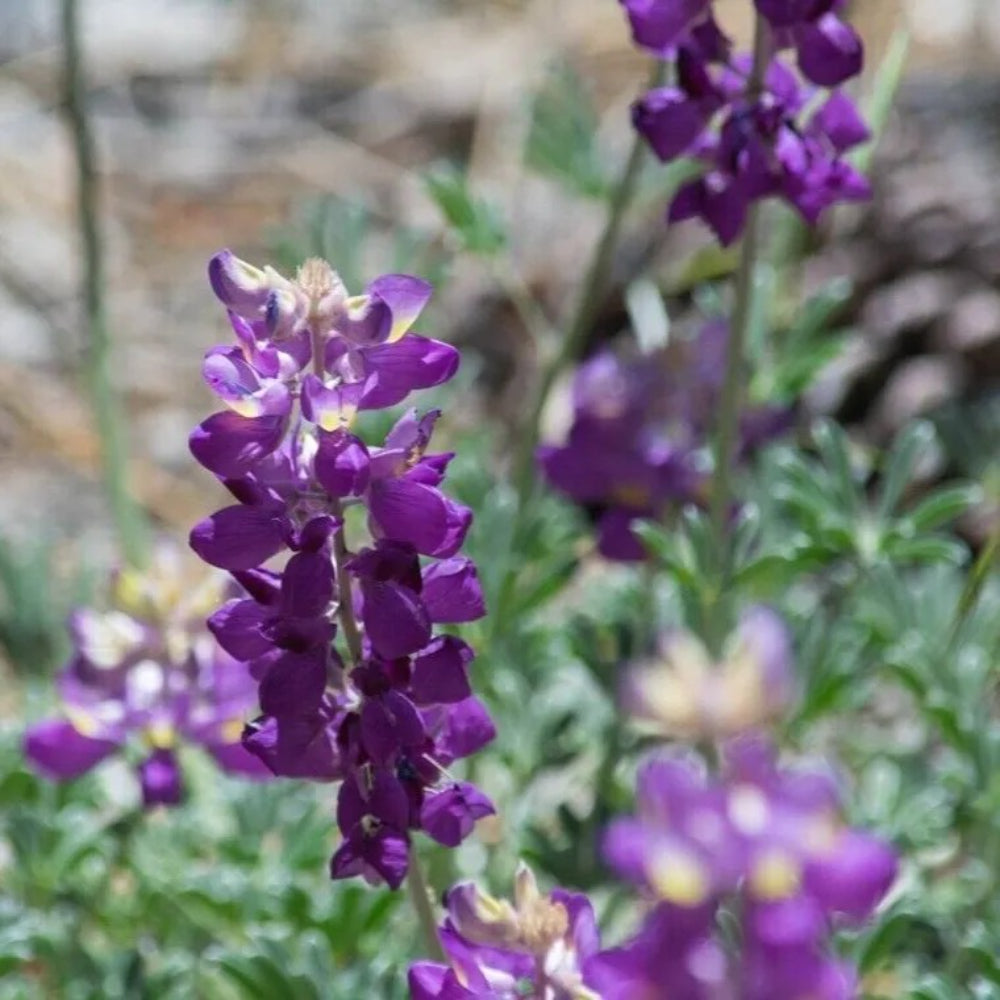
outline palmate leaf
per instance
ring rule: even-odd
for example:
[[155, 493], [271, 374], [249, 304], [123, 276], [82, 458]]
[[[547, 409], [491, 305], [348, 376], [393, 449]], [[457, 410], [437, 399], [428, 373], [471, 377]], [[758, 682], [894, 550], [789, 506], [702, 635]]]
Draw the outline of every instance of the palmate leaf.
[[570, 66], [563, 64], [552, 69], [533, 103], [530, 129], [525, 150], [525, 160], [527, 165], [562, 182], [570, 190], [587, 198], [606, 199], [611, 186], [597, 140], [598, 118], [589, 96], [586, 82]]
[[452, 166], [440, 166], [425, 176], [426, 190], [441, 212], [446, 222], [459, 241], [462, 248], [470, 253], [491, 257], [499, 253], [506, 245], [506, 235], [498, 213], [489, 202], [471, 193], [465, 173]]

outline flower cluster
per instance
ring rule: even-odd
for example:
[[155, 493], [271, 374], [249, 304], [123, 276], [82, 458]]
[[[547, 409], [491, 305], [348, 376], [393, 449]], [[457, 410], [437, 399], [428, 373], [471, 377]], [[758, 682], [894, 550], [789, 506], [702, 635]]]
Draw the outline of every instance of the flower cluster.
[[[711, 321], [690, 338], [676, 338], [663, 349], [626, 359], [607, 350], [593, 357], [577, 370], [572, 389], [573, 420], [565, 446], [542, 446], [537, 457], [549, 483], [596, 513], [600, 553], [613, 560], [643, 560], [646, 550], [631, 529], [635, 519], [661, 519], [672, 508], [703, 501], [709, 465], [708, 444], [723, 383], [728, 329], [723, 321]], [[787, 408], [760, 406], [747, 409], [742, 416], [740, 450], [741, 457], [788, 427], [792, 412]]]
[[[838, 17], [839, 0], [755, 0], [761, 37], [755, 55], [737, 54], [715, 20], [712, 0], [623, 0], [636, 43], [674, 64], [674, 81], [645, 93], [632, 108], [634, 125], [663, 162], [685, 155], [705, 166], [700, 176], [680, 187], [668, 211], [670, 222], [702, 217], [724, 245], [732, 242], [741, 234], [750, 202], [773, 196], [783, 198], [813, 224], [832, 203], [867, 199], [869, 183], [842, 155], [869, 139], [869, 131], [850, 98], [839, 87], [862, 70], [863, 46], [855, 31]], [[798, 74], [781, 55], [786, 48], [795, 50]]]
[[[228, 601], [209, 618], [209, 626], [224, 649], [249, 663], [258, 682], [261, 715], [246, 728], [243, 744], [277, 775], [341, 782], [336, 817], [344, 840], [330, 863], [333, 877], [360, 876], [398, 888], [408, 870], [410, 829], [422, 829], [445, 846], [456, 846], [493, 807], [476, 788], [449, 775], [451, 763], [478, 750], [495, 735], [491, 720], [469, 686], [470, 646], [451, 634], [434, 635], [435, 624], [469, 622], [485, 614], [475, 566], [459, 554], [472, 513], [439, 490], [452, 454], [427, 452], [438, 413], [404, 413], [379, 447], [366, 445], [351, 429], [357, 412], [397, 405], [412, 390], [441, 384], [455, 373], [459, 358], [453, 347], [408, 332], [430, 296], [430, 286], [415, 277], [388, 274], [372, 282], [361, 296], [350, 296], [326, 261], [307, 260], [294, 280], [251, 267], [224, 250], [210, 262], [211, 285], [226, 308], [238, 343], [209, 350], [203, 367], [207, 383], [230, 408], [206, 419], [190, 438], [193, 455], [219, 478], [237, 501], [195, 526], [190, 545], [208, 563], [229, 570], [250, 596]], [[349, 549], [347, 533], [367, 540]]]
[[[754, 1000], [804, 996], [842, 1000], [856, 996], [854, 970], [832, 956], [826, 942], [836, 922], [859, 922], [870, 915], [895, 878], [896, 858], [887, 844], [840, 822], [838, 793], [830, 775], [818, 770], [790, 770], [779, 767], [769, 742], [749, 735], [731, 742], [725, 749], [723, 772], [712, 779], [694, 759], [659, 755], [646, 762], [638, 777], [637, 816], [615, 821], [606, 835], [605, 856], [614, 869], [650, 899], [651, 907], [640, 930], [624, 946], [598, 954], [586, 967], [588, 978], [605, 1000], [629, 1000], [633, 997]], [[723, 905], [739, 917], [741, 947], [734, 958], [718, 933], [717, 915]]]
[[141, 758], [138, 767], [143, 802], [147, 807], [178, 804], [183, 798], [183, 780], [176, 753], [180, 741], [199, 743], [225, 771], [250, 777], [269, 778], [269, 771], [239, 743], [244, 723], [255, 704], [255, 684], [245, 664], [225, 653], [204, 628], [205, 613], [224, 596], [225, 578], [215, 573], [192, 589], [187, 566], [174, 549], [158, 549], [152, 568], [142, 572], [126, 568], [113, 576], [109, 609], [80, 608], [71, 615], [69, 628], [75, 651], [58, 681], [65, 714], [30, 727], [24, 740], [28, 762], [56, 781], [74, 779], [115, 753], [136, 745]]
[[583, 971], [585, 962], [598, 952], [599, 941], [593, 908], [584, 895], [559, 889], [542, 896], [531, 870], [521, 864], [515, 878], [514, 904], [483, 894], [473, 883], [462, 883], [449, 890], [446, 899], [447, 917], [439, 935], [449, 964], [418, 962], [410, 968], [409, 982], [412, 1000], [519, 1000], [530, 996], [539, 1000], [599, 1000], [600, 995], [588, 987]]

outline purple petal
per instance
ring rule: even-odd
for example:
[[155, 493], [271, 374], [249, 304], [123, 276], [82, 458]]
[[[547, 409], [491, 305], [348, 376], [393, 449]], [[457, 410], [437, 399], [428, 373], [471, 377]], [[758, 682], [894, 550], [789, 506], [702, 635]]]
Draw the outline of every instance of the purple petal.
[[456, 637], [448, 635], [436, 639], [413, 659], [411, 686], [413, 696], [418, 704], [453, 703], [462, 701], [472, 695], [467, 666], [475, 656], [470, 646]]
[[410, 391], [435, 386], [447, 381], [456, 373], [460, 360], [458, 351], [451, 346], [438, 341], [410, 334], [398, 341], [362, 349], [366, 371], [374, 377], [374, 382], [368, 384], [359, 404], [360, 409], [380, 409], [400, 403]]
[[266, 613], [264, 608], [254, 600], [234, 600], [227, 602], [210, 616], [206, 624], [223, 649], [238, 659], [249, 660], [266, 654], [274, 647], [262, 630], [264, 626]]
[[192, 454], [198, 462], [210, 471], [225, 478], [237, 478], [245, 475], [278, 447], [285, 433], [286, 419], [279, 415], [248, 418], [231, 411], [223, 411], [210, 416], [193, 431], [189, 439], [189, 446]]
[[238, 743], [220, 743], [205, 744], [205, 748], [212, 756], [222, 770], [228, 773], [256, 780], [265, 780], [272, 777], [273, 773], [260, 757], [248, 751], [245, 747]]
[[370, 471], [370, 458], [366, 446], [359, 439], [344, 430], [331, 433], [321, 433], [317, 452], [314, 461], [314, 469], [317, 480], [330, 495], [336, 498], [361, 495], [368, 486]]
[[496, 812], [491, 801], [473, 785], [463, 782], [453, 784], [446, 789], [425, 798], [420, 817], [421, 827], [435, 840], [447, 847], [457, 847], [473, 830], [477, 820]]
[[461, 623], [475, 621], [487, 614], [476, 567], [472, 560], [462, 557], [455, 557], [431, 564], [424, 571], [421, 598], [431, 621], [435, 623]]
[[863, 65], [864, 54], [862, 41], [855, 30], [832, 13], [828, 13], [816, 20], [796, 29], [798, 64], [803, 75], [814, 84], [823, 87], [834, 87], [859, 74]]
[[705, 128], [713, 108], [693, 100], [675, 87], [664, 87], [647, 92], [633, 105], [632, 112], [633, 125], [645, 139], [658, 158], [665, 162], [675, 159], [689, 149]]
[[285, 652], [271, 664], [260, 685], [260, 705], [264, 714], [280, 716], [286, 715], [297, 716], [313, 712], [320, 704], [327, 680], [327, 657], [324, 648], [304, 653]]
[[158, 805], [177, 805], [182, 801], [184, 794], [181, 772], [174, 752], [169, 749], [157, 748], [139, 765], [139, 772], [143, 803], [148, 808]]
[[363, 602], [361, 615], [366, 634], [373, 648], [378, 655], [387, 659], [393, 659], [413, 653], [426, 645], [431, 635], [431, 624], [426, 611], [418, 595], [407, 587], [392, 582], [362, 581]]
[[289, 524], [283, 510], [275, 505], [250, 506], [241, 504], [224, 508], [196, 525], [190, 536], [190, 545], [199, 556], [211, 565], [230, 570], [253, 569], [282, 550]]
[[248, 725], [244, 731], [243, 742], [248, 751], [257, 756], [275, 775], [331, 782], [341, 777], [341, 766], [334, 739], [326, 719], [316, 714], [276, 717], [263, 716]]
[[391, 327], [387, 338], [389, 342], [398, 341], [412, 326], [430, 299], [433, 292], [433, 285], [419, 278], [403, 274], [388, 274], [375, 279], [368, 287], [366, 291], [382, 300], [391, 310]]
[[30, 763], [48, 778], [59, 781], [69, 780], [77, 777], [97, 765], [117, 750], [119, 744], [113, 740], [91, 738], [80, 733], [65, 719], [52, 719], [43, 721], [28, 729], [24, 742], [24, 752]]

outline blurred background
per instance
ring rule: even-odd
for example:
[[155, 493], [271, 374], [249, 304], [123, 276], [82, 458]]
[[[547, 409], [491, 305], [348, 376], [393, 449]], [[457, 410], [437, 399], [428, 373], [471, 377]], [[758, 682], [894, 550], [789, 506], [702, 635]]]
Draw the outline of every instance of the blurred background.
[[[407, 231], [429, 265], [446, 267], [452, 279], [441, 289], [427, 331], [477, 351], [483, 410], [504, 416], [532, 354], [522, 330], [491, 275], [452, 257], [421, 177], [441, 160], [467, 164], [471, 183], [493, 200], [511, 234], [523, 280], [555, 307], [571, 289], [600, 218], [599, 206], [573, 199], [523, 165], [533, 99], [554, 67], [570, 66], [591, 90], [606, 148], [621, 155], [628, 130], [627, 109], [645, 74], [613, 0], [434, 2], [430, 0], [80, 0], [89, 105], [97, 151], [114, 379], [127, 400], [133, 487], [156, 521], [182, 532], [205, 511], [210, 482], [187, 457], [186, 434], [210, 405], [199, 376], [201, 354], [222, 332], [224, 319], [205, 282], [204, 261], [225, 245], [250, 260], [287, 262], [315, 249], [359, 249], [361, 235]], [[1000, 6], [990, 0], [857, 0], [852, 4], [875, 68], [901, 28], [911, 37], [905, 79], [877, 158], [875, 202], [856, 213], [842, 213], [811, 268], [818, 282], [843, 271], [856, 282], [845, 320], [860, 330], [815, 402], [884, 438], [909, 416], [955, 398], [979, 399], [1000, 374]], [[97, 473], [98, 447], [81, 388], [81, 260], [75, 208], [75, 157], [64, 115], [58, 3], [4, 0], [0, 4], [0, 478], [0, 537], [21, 543], [45, 533], [105, 560], [112, 539]], [[666, 273], [704, 238], [691, 227], [666, 235], [652, 206], [623, 245], [618, 277], [654, 252]], [[362, 275], [387, 261], [383, 246], [358, 265]], [[738, 21], [743, 0], [730, 0]]]

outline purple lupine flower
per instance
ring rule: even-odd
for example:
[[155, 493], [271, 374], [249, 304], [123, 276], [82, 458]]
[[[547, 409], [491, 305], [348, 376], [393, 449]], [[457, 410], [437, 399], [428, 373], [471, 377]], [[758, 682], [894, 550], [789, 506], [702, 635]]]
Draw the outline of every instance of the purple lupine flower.
[[[668, 210], [668, 222], [701, 218], [726, 246], [740, 237], [751, 202], [770, 197], [783, 198], [812, 225], [833, 203], [865, 200], [871, 192], [868, 182], [843, 155], [870, 138], [850, 98], [835, 89], [862, 71], [863, 49], [858, 34], [838, 17], [836, 0], [755, 0], [771, 53], [759, 84], [752, 79], [750, 56], [731, 55], [729, 42], [714, 21], [710, 4], [675, 0], [623, 0], [637, 43], [675, 64], [674, 82], [641, 95], [632, 108], [633, 124], [662, 162], [684, 155], [704, 165], [701, 174], [678, 189]], [[815, 87], [831, 90], [834, 106], [821, 113], [813, 112]], [[783, 60], [782, 49], [795, 49], [799, 76]]]
[[[782, 769], [770, 744], [759, 736], [745, 736], [726, 745], [722, 774], [713, 779], [696, 759], [661, 754], [650, 759], [637, 775], [637, 815], [615, 821], [605, 839], [605, 856], [614, 869], [656, 903], [636, 935], [621, 947], [599, 953], [583, 966], [588, 979], [607, 1000], [637, 996], [658, 1000], [682, 996], [705, 1000], [719, 996], [751, 1000], [782, 996], [855, 997], [855, 972], [831, 956], [826, 942], [837, 923], [863, 921], [870, 916], [895, 879], [897, 858], [888, 845], [872, 836], [845, 826], [839, 818], [839, 795], [830, 775], [822, 771]], [[725, 950], [715, 931], [717, 907], [732, 900], [741, 922], [741, 948], [736, 956]]]
[[[626, 360], [608, 351], [596, 355], [578, 368], [572, 388], [573, 422], [565, 445], [540, 447], [537, 459], [549, 484], [597, 514], [598, 548], [607, 559], [642, 560], [647, 553], [631, 528], [637, 519], [660, 519], [687, 503], [701, 503], [704, 494], [712, 422], [722, 388], [728, 332], [725, 322], [715, 321], [705, 324], [693, 338], [677, 338], [665, 348]], [[790, 422], [790, 408], [750, 407], [742, 416], [740, 450], [741, 458], [786, 429]]]
[[[211, 286], [227, 308], [237, 343], [210, 349], [205, 364], [206, 382], [229, 408], [206, 419], [191, 437], [192, 454], [221, 480], [237, 502], [205, 519], [191, 531], [191, 546], [204, 560], [230, 571], [247, 594], [220, 606], [207, 622], [224, 650], [247, 661], [258, 686], [261, 714], [246, 726], [242, 745], [277, 775], [341, 783], [336, 820], [343, 837], [329, 867], [334, 878], [357, 876], [397, 888], [407, 873], [411, 832], [419, 828], [447, 847], [459, 844], [494, 807], [480, 791], [448, 770], [494, 737], [493, 724], [472, 692], [468, 669], [475, 653], [462, 639], [434, 633], [436, 624], [470, 622], [486, 613], [476, 569], [459, 554], [472, 514], [440, 489], [452, 454], [427, 451], [440, 411], [404, 413], [379, 446], [363, 441], [352, 429], [357, 412], [397, 405], [412, 390], [440, 384], [454, 375], [459, 359], [453, 347], [409, 332], [432, 293], [429, 284], [407, 275], [386, 275], [371, 282], [362, 295], [352, 297], [326, 262], [307, 260], [293, 281], [268, 268], [259, 271], [223, 250], [209, 264]], [[345, 534], [352, 507], [365, 511], [369, 538], [349, 550]]]
[[72, 614], [69, 628], [75, 651], [59, 680], [64, 717], [38, 723], [27, 730], [24, 743], [27, 760], [43, 774], [58, 781], [72, 779], [133, 744], [142, 747], [143, 758], [137, 767], [144, 805], [177, 805], [184, 798], [183, 779], [176, 751], [179, 744], [187, 742], [203, 747], [224, 771], [260, 779], [271, 774], [240, 742], [242, 728], [256, 702], [256, 685], [246, 663], [221, 649], [203, 627], [205, 612], [225, 594], [225, 579], [214, 573], [198, 586], [199, 567], [185, 565], [172, 548], [158, 548], [151, 570], [124, 570], [114, 575], [108, 610], [82, 608]]
[[530, 870], [522, 864], [516, 873], [514, 902], [495, 899], [481, 892], [473, 883], [461, 883], [450, 890], [446, 897], [447, 917], [439, 934], [448, 964], [416, 962], [408, 972], [411, 1000], [516, 1000], [523, 997], [537, 997], [541, 1000], [599, 1000], [602, 995], [592, 990], [582, 968], [600, 947], [594, 912], [585, 895], [557, 889], [543, 896]]

